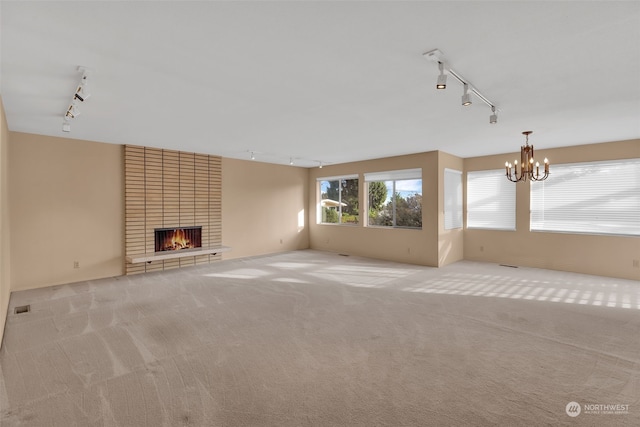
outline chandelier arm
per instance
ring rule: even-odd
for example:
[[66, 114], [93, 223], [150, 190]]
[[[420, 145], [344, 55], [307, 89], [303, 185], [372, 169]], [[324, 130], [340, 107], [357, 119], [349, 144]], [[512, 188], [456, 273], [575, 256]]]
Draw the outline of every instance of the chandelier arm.
[[505, 175], [509, 180], [510, 181], [515, 183], [520, 182], [526, 182], [528, 178], [529, 179], [534, 180], [534, 179], [531, 174], [527, 171], [525, 171], [521, 170], [519, 175], [518, 173], [517, 166], [513, 166], [513, 173], [511, 168], [507, 168], [507, 171]]
[[531, 179], [534, 181], [542, 181], [546, 180], [549, 175], [549, 173], [547, 172], [545, 172], [542, 177], [532, 177]]
[[515, 179], [511, 181], [514, 182], [525, 182], [526, 180], [526, 174], [522, 173], [519, 174], [521, 175], [515, 174], [514, 177]]

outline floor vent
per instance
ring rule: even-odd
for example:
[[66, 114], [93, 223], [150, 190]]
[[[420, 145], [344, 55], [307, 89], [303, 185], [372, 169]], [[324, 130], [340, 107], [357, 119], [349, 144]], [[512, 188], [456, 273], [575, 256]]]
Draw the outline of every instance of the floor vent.
[[512, 265], [503, 264], [499, 264], [500, 266], [505, 267], [514, 268], [518, 268], [518, 266]]
[[30, 305], [27, 305], [23, 306], [15, 307], [14, 312], [15, 314], [19, 314], [26, 313], [30, 312]]

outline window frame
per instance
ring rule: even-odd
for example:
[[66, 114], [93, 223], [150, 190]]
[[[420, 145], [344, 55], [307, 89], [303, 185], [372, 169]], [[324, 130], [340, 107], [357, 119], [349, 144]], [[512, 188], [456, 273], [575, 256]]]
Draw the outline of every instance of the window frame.
[[[343, 187], [341, 184], [343, 180], [358, 180], [358, 201], [359, 199], [359, 174], [347, 174], [349, 175], [344, 175], [324, 177], [319, 177], [316, 179], [317, 183], [317, 192], [318, 198], [316, 223], [319, 225], [344, 226], [351, 226], [349, 227], [359, 226], [361, 220], [360, 209], [358, 209], [358, 221], [355, 223], [342, 222], [342, 199]], [[338, 222], [324, 222], [322, 213], [323, 211], [322, 201], [326, 199], [322, 199], [322, 182], [328, 182], [337, 181], [339, 182], [338, 186], [339, 190], [338, 195], [338, 204], [337, 208], [338, 214]]]
[[[395, 194], [396, 194], [396, 186], [398, 181], [410, 181], [419, 180], [421, 188], [420, 197], [423, 193], [422, 169], [419, 168], [401, 170], [364, 173], [364, 178], [366, 194], [366, 213], [367, 211], [365, 226], [374, 228], [391, 229], [422, 230], [423, 226], [422, 211], [423, 205], [422, 201], [420, 205], [421, 218], [419, 227], [397, 225], [397, 210]], [[370, 204], [369, 187], [370, 183], [375, 182], [384, 182], [385, 186], [388, 181], [392, 181], [392, 192], [390, 197], [392, 204], [392, 225], [388, 226], [387, 225], [371, 224], [369, 216], [369, 208]]]

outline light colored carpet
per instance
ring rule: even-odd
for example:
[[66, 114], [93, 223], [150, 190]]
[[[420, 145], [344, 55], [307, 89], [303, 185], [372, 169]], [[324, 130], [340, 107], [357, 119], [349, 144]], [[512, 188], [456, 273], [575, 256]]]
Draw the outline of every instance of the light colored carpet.
[[[462, 262], [439, 269], [391, 263], [308, 250], [136, 276], [113, 278], [13, 293], [0, 362], [0, 424], [4, 426], [410, 426], [526, 426], [547, 425], [640, 426], [640, 282], [526, 268], [517, 269], [482, 263]], [[623, 413], [587, 413], [591, 405], [629, 405]], [[569, 418], [564, 407], [573, 400], [581, 405], [582, 414]], [[13, 314], [13, 307], [31, 303], [30, 314]]]

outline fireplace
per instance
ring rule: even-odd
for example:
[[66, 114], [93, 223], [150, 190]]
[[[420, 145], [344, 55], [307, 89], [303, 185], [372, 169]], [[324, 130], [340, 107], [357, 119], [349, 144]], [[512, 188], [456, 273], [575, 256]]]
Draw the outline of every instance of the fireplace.
[[155, 252], [185, 250], [201, 248], [202, 244], [202, 226], [196, 226], [194, 227], [163, 228], [155, 229]]

